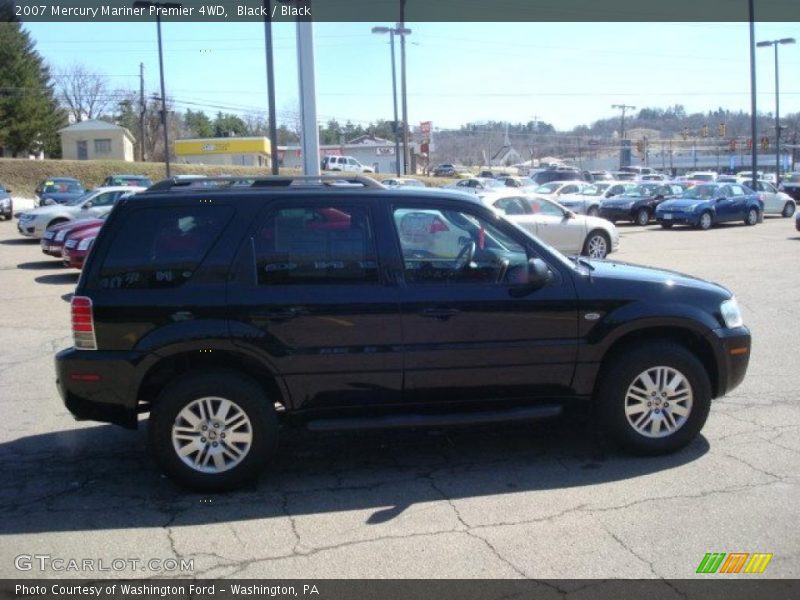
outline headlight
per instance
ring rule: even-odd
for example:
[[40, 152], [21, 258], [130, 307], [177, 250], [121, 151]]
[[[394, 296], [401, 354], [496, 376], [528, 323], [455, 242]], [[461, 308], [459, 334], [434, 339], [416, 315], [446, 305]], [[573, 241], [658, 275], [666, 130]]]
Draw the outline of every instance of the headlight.
[[743, 326], [743, 321], [740, 309], [735, 298], [732, 298], [722, 303], [720, 308], [723, 319], [728, 328], [734, 328]]
[[7, 206], [10, 202], [10, 198], [1, 198], [0, 201], [0, 205], [5, 206]]
[[95, 239], [95, 237], [88, 237], [90, 238], [86, 238], [82, 239], [78, 245], [77, 249], [81, 251], [87, 250], [90, 248], [93, 243]]
[[34, 219], [36, 215], [34, 215], [23, 213], [20, 217], [20, 221], [23, 222], [28, 222]]
[[63, 241], [66, 235], [67, 231], [65, 230], [61, 230], [56, 233], [55, 237], [55, 241]]

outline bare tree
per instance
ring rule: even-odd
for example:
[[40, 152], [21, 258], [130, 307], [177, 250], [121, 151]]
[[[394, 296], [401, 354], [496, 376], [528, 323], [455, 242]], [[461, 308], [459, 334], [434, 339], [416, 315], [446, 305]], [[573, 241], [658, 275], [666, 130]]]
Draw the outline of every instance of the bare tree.
[[96, 118], [104, 113], [109, 106], [114, 103], [114, 95], [110, 93], [108, 79], [104, 74], [94, 71], [79, 63], [75, 63], [71, 66], [59, 70], [56, 74], [55, 79], [58, 98], [76, 122]]

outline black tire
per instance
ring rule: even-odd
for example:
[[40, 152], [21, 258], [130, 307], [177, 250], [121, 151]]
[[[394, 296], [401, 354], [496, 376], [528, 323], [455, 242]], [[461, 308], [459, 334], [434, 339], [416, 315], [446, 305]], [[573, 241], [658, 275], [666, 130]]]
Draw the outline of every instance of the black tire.
[[785, 218], [789, 218], [793, 216], [796, 208], [794, 202], [787, 202], [784, 207], [781, 215]]
[[670, 229], [672, 228], [674, 224], [672, 223], [666, 222], [662, 222], [661, 221], [660, 226], [665, 229]]
[[[600, 230], [594, 230], [589, 233], [586, 238], [584, 244], [582, 254], [593, 258], [604, 259], [611, 251], [611, 242], [609, 236], [604, 232]], [[601, 238], [605, 244], [605, 252], [600, 256], [596, 255], [591, 257], [591, 249], [594, 245], [594, 240]]]
[[649, 211], [645, 208], [640, 208], [636, 213], [634, 220], [635, 225], [645, 226], [649, 223], [650, 215]]
[[599, 215], [599, 209], [595, 206], [589, 208], [587, 212], [587, 216], [596, 217], [600, 216]]
[[[600, 425], [611, 441], [628, 452], [638, 455], [656, 455], [674, 452], [689, 444], [699, 433], [707, 419], [711, 403], [711, 386], [708, 374], [698, 357], [683, 346], [671, 342], [664, 341], [638, 344], [630, 347], [616, 357], [606, 366], [595, 398]], [[627, 392], [640, 375], [649, 369], [664, 366], [679, 372], [689, 384], [692, 397], [691, 409], [684, 422], [671, 433], [662, 437], [648, 437], [635, 429], [626, 416]], [[667, 419], [663, 416], [657, 417], [653, 413], [652, 420], [661, 419], [663, 424]]]
[[[713, 214], [709, 211], [704, 211], [700, 216], [697, 227], [702, 230], [709, 230], [713, 225]], [[705, 217], [709, 217], [706, 219]]]
[[[278, 437], [278, 423], [273, 404], [259, 384], [247, 376], [234, 370], [222, 369], [206, 372], [194, 371], [181, 376], [165, 386], [155, 401], [150, 415], [149, 432], [149, 443], [152, 454], [163, 471], [179, 485], [200, 492], [218, 492], [234, 489], [256, 477], [274, 452]], [[191, 467], [180, 458], [173, 444], [173, 428], [181, 411], [193, 402], [203, 397], [216, 397], [232, 401], [249, 419], [252, 438], [251, 445], [239, 463], [229, 469], [214, 473], [205, 473]]]
[[759, 221], [759, 211], [754, 208], [750, 208], [747, 213], [744, 221], [745, 225], [750, 226], [756, 225]]

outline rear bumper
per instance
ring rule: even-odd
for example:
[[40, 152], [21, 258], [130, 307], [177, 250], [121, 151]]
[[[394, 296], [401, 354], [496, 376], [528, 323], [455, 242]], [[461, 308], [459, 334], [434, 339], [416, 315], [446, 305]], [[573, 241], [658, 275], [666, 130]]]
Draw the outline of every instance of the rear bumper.
[[58, 352], [55, 357], [56, 382], [59, 393], [65, 405], [76, 420], [91, 420], [116, 424], [128, 428], [135, 429], [137, 425], [137, 393], [139, 384], [137, 369], [145, 355], [137, 352], [118, 352], [86, 351], [69, 348]]
[[742, 383], [747, 371], [751, 349], [751, 335], [749, 329], [743, 326], [734, 329], [722, 328], [711, 331], [705, 336], [714, 350], [717, 365], [718, 375], [717, 397], [721, 397], [734, 389]]

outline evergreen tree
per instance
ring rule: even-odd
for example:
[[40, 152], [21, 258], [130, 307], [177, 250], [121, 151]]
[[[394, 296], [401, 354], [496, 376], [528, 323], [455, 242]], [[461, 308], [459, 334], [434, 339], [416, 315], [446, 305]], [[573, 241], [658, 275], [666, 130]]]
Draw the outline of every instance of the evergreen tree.
[[52, 81], [48, 68], [36, 50], [28, 32], [23, 30], [13, 13], [11, 6], [3, 1], [0, 5], [0, 57], [0, 147], [7, 147], [15, 157], [23, 152], [44, 150], [48, 155], [60, 156], [60, 147], [57, 130], [66, 123], [65, 115], [59, 108], [55, 99]]
[[208, 116], [202, 110], [198, 111], [186, 110], [184, 117], [184, 122], [186, 127], [191, 133], [192, 137], [203, 138], [207, 138], [214, 137], [215, 133], [215, 129], [214, 125]]

